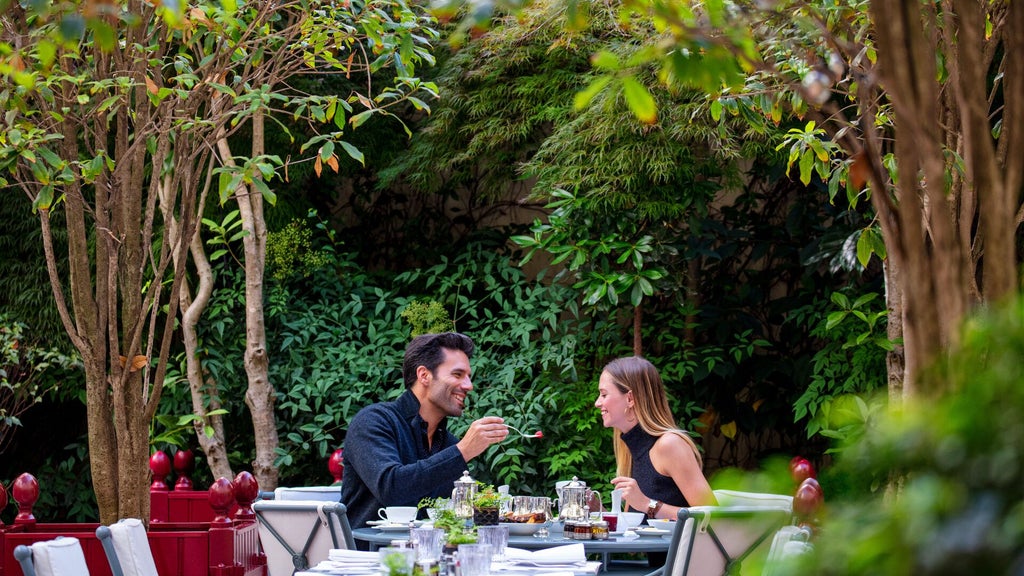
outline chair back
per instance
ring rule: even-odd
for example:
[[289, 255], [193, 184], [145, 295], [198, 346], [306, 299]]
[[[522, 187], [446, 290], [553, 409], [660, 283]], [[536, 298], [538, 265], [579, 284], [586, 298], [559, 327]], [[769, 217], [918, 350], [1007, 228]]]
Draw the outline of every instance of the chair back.
[[762, 576], [773, 576], [792, 573], [792, 564], [805, 554], [810, 553], [813, 548], [809, 541], [811, 533], [808, 529], [792, 525], [780, 527], [773, 539], [764, 571]]
[[69, 537], [57, 537], [56, 539], [37, 542], [30, 546], [20, 545], [15, 548], [14, 555], [21, 567], [24, 576], [88, 576], [89, 572], [81, 544], [77, 538]]
[[259, 528], [260, 541], [267, 559], [268, 576], [291, 576], [297, 571], [311, 567], [327, 559], [330, 549], [354, 549], [355, 545], [345, 507], [343, 503], [309, 500], [275, 500], [254, 501], [253, 508]]
[[291, 500], [322, 501], [341, 502], [341, 489], [339, 484], [335, 486], [284, 487], [279, 487], [274, 490], [274, 500]]
[[773, 536], [782, 526], [792, 523], [791, 509], [783, 507], [770, 508], [766, 507], [736, 506], [721, 507], [705, 506], [680, 509], [665, 564], [665, 576], [716, 576], [742, 574], [760, 574], [768, 555]]
[[97, 529], [96, 534], [102, 545], [112, 572], [113, 576], [159, 576], [156, 567], [145, 526], [139, 518], [128, 518], [108, 526], [101, 526]]
[[775, 508], [782, 507], [792, 510], [793, 496], [781, 494], [750, 492], [720, 489], [713, 491], [719, 506], [727, 507], [732, 506], [765, 507]]

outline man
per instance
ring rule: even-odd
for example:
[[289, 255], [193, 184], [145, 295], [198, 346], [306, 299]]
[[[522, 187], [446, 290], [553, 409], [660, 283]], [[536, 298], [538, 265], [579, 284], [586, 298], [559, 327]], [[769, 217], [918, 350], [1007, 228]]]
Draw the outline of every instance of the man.
[[461, 440], [448, 431], [446, 418], [462, 416], [467, 395], [472, 388], [469, 360], [475, 348], [470, 337], [457, 333], [419, 335], [409, 343], [404, 354], [403, 373], [406, 390], [396, 401], [374, 404], [360, 410], [350, 423], [344, 446], [344, 475], [341, 498], [347, 507], [349, 520], [353, 528], [365, 527], [368, 521], [378, 519], [378, 508], [386, 506], [415, 506], [425, 497], [450, 496], [454, 482], [460, 478], [468, 462], [508, 436], [508, 429], [501, 417], [483, 417], [473, 422]]

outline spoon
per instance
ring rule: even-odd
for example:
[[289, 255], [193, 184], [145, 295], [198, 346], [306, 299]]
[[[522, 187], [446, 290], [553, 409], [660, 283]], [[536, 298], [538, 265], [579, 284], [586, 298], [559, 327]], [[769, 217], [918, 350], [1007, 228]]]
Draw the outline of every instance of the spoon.
[[528, 434], [524, 433], [516, 427], [506, 424], [507, 428], [514, 431], [523, 437], [528, 438], [543, 438], [543, 433], [539, 430], [532, 434]]

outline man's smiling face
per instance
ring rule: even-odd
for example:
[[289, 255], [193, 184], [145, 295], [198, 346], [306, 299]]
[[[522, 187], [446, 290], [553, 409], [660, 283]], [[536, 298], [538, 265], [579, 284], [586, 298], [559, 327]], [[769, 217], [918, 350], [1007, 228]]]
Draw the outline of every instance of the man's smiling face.
[[464, 412], [466, 395], [472, 388], [470, 363], [467, 355], [460, 350], [442, 349], [444, 360], [437, 368], [431, 378], [428, 389], [428, 401], [447, 416], [460, 416]]

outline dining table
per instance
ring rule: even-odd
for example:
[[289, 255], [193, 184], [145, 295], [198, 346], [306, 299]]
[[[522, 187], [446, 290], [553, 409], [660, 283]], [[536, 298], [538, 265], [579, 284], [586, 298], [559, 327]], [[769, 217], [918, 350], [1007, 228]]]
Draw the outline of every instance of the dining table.
[[[601, 556], [602, 571], [609, 571], [624, 576], [645, 574], [651, 571], [645, 564], [631, 568], [610, 570], [611, 566], [609, 559], [611, 554], [659, 552], [667, 552], [671, 543], [671, 533], [657, 536], [639, 536], [634, 533], [612, 532], [606, 540], [578, 540], [566, 538], [557, 525], [553, 525], [547, 536], [509, 534], [508, 546], [528, 550], [537, 550], [577, 543], [583, 544], [585, 552], [589, 554], [597, 554]], [[382, 546], [386, 546], [395, 541], [409, 540], [410, 536], [409, 530], [383, 530], [373, 527], [352, 529], [354, 539], [368, 544], [370, 550], [375, 550]]]

